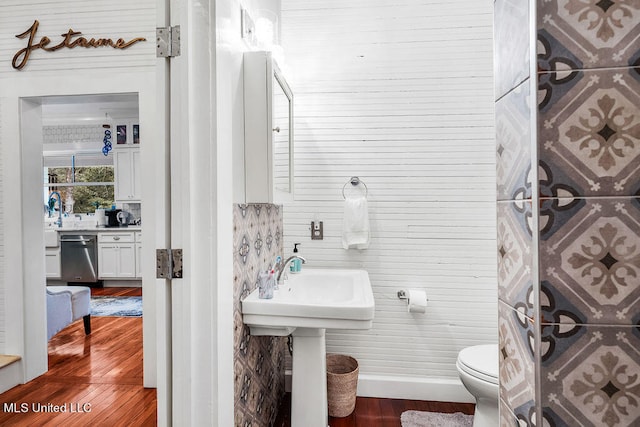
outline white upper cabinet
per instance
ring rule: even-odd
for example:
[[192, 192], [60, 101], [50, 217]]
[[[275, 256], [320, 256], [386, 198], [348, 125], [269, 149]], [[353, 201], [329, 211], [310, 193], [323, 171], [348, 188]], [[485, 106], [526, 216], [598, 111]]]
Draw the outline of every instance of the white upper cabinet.
[[113, 153], [114, 157], [115, 189], [115, 200], [121, 202], [141, 201], [140, 166], [140, 151], [139, 147], [119, 147], [114, 149]]
[[245, 181], [244, 194], [237, 195], [236, 201], [248, 203], [281, 203], [293, 200], [293, 179], [294, 175], [293, 164], [294, 153], [293, 136], [293, 94], [270, 52], [244, 52], [243, 74], [244, 78], [244, 177]]

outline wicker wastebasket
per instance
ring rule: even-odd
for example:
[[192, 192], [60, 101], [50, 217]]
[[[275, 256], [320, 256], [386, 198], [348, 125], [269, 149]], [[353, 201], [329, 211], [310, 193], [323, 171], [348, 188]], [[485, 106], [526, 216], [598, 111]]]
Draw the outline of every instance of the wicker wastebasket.
[[326, 360], [327, 364], [327, 388], [328, 410], [329, 416], [336, 417], [345, 417], [351, 414], [355, 408], [358, 376], [359, 369], [357, 360], [350, 356], [337, 354], [327, 354]]

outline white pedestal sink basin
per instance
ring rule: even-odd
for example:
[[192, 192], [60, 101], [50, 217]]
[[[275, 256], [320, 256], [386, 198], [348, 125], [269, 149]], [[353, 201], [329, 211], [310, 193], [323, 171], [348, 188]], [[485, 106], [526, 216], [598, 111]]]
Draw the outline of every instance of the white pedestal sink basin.
[[292, 381], [292, 427], [326, 427], [328, 423], [326, 381], [326, 358], [325, 329], [371, 329], [374, 316], [375, 305], [368, 274], [365, 270], [333, 269], [314, 269], [306, 268], [297, 274], [289, 274], [289, 279], [275, 291], [273, 299], [259, 299], [257, 288], [242, 301], [243, 322], [250, 328], [251, 335], [293, 336]]

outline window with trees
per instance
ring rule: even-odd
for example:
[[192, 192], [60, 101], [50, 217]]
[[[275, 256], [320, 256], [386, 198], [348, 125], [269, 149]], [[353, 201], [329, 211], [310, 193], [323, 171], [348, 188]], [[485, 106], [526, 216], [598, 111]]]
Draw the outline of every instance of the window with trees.
[[[69, 166], [65, 165], [69, 161], [45, 157], [44, 175], [45, 179], [45, 205], [46, 207], [51, 193], [58, 192], [61, 197], [63, 213], [92, 213], [98, 208], [110, 208], [114, 201], [114, 165], [104, 164], [93, 165], [89, 163], [105, 163], [96, 161], [92, 162], [90, 158], [82, 158], [78, 159], [76, 155], [72, 155]], [[80, 166], [76, 166], [76, 160], [80, 160]]]

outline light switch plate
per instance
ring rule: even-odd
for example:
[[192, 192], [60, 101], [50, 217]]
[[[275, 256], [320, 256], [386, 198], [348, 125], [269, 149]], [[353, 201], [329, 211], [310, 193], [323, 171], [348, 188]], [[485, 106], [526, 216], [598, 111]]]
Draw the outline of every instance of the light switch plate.
[[314, 240], [323, 240], [323, 222], [321, 221], [316, 222], [312, 221], [311, 224], [311, 239]]

